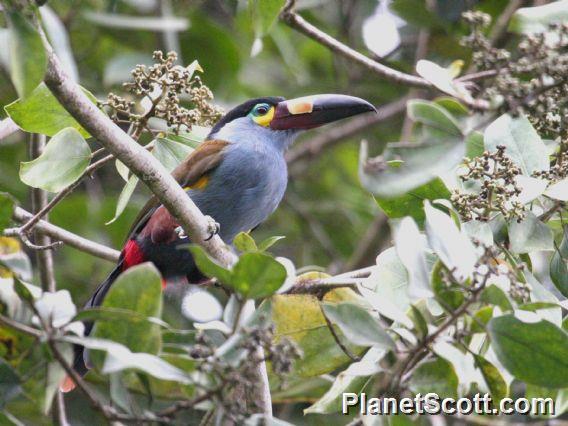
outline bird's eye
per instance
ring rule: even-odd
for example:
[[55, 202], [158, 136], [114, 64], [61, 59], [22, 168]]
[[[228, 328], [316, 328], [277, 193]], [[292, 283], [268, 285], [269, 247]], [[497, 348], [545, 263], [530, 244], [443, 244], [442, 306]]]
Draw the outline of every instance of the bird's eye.
[[260, 116], [264, 115], [268, 113], [270, 107], [266, 104], [260, 104], [255, 107], [255, 115]]

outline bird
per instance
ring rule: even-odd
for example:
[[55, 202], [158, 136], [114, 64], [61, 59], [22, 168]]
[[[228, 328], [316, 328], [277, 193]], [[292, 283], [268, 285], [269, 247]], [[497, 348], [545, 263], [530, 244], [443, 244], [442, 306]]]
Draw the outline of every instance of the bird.
[[[377, 112], [372, 104], [358, 97], [335, 94], [310, 95], [289, 100], [282, 97], [265, 97], [248, 100], [229, 111], [214, 125], [205, 140], [173, 170], [172, 175], [204, 215], [211, 217], [216, 225], [211, 237], [217, 232], [225, 243], [231, 244], [237, 234], [256, 228], [277, 208], [285, 193], [288, 177], [285, 153], [288, 148], [303, 131], [367, 112]], [[190, 283], [199, 283], [204, 277], [197, 268], [191, 253], [187, 248], [189, 240], [176, 220], [154, 195], [140, 211], [131, 228], [117, 264], [105, 281], [101, 283], [86, 303], [84, 309], [100, 306], [113, 283], [122, 272], [144, 262], [152, 262], [161, 273], [163, 286], [169, 281], [183, 279]], [[75, 345], [73, 368], [80, 376], [88, 372], [88, 354], [82, 346]], [[76, 386], [68, 376], [60, 386], [61, 392], [68, 392]], [[92, 331], [93, 323], [89, 322], [85, 324], [85, 336]]]

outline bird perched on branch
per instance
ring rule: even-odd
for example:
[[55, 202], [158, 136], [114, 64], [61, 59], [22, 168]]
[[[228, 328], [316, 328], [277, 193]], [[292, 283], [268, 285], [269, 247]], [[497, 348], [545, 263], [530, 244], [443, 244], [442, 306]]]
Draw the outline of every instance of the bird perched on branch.
[[[171, 173], [203, 213], [213, 218], [218, 225], [218, 234], [229, 245], [238, 233], [255, 228], [275, 210], [283, 197], [287, 184], [287, 167], [284, 155], [285, 151], [302, 131], [366, 112], [377, 111], [371, 104], [359, 98], [342, 95], [317, 95], [289, 100], [279, 97], [271, 97], [252, 99], [229, 111], [212, 129], [206, 140]], [[131, 230], [116, 267], [94, 293], [84, 307], [91, 308], [100, 305], [109, 289], [120, 273], [133, 266], [150, 260], [161, 273], [164, 282], [182, 277], [193, 283], [199, 282], [203, 277], [196, 267], [190, 251], [179, 246], [187, 246], [189, 240], [175, 219], [154, 196], [141, 211]], [[83, 347], [75, 346], [74, 369], [83, 376], [88, 369]], [[68, 391], [74, 388], [74, 382], [68, 377], [61, 386], [62, 391]], [[94, 324], [87, 323], [84, 334], [89, 334]]]

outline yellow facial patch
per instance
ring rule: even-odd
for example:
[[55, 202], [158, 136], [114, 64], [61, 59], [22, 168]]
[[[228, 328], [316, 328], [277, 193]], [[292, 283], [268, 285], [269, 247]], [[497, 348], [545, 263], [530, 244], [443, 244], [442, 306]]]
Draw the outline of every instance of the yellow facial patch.
[[268, 127], [274, 116], [275, 112], [275, 107], [271, 106], [267, 113], [261, 116], [253, 116], [254, 121], [258, 124], [265, 127]]
[[209, 179], [209, 177], [207, 176], [203, 176], [197, 180], [193, 185], [187, 186], [182, 189], [187, 190], [200, 190], [206, 187], [208, 183]]
[[287, 101], [286, 103], [289, 113], [295, 115], [300, 114], [311, 113], [313, 110], [313, 101], [312, 97], [303, 97]]

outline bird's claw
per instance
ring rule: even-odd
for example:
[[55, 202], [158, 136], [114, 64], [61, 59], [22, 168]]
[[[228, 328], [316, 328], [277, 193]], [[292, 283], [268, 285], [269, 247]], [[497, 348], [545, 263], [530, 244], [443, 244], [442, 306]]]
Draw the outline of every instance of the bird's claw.
[[220, 230], [220, 224], [214, 220], [211, 216], [206, 216], [206, 218], [208, 222], [207, 230], [209, 234], [209, 236], [204, 240], [207, 241], [211, 240], [214, 236], [218, 234]]

